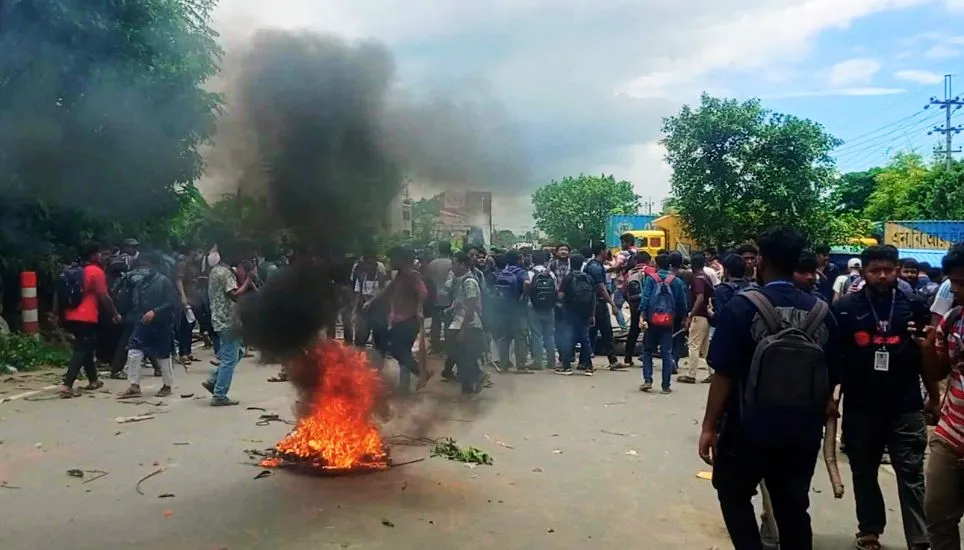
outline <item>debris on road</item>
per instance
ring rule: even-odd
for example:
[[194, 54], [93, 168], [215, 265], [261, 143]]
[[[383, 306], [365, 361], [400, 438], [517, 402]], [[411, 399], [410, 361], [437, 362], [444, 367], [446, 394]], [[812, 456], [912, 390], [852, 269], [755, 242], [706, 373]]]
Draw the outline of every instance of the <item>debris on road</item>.
[[190, 393], [186, 394], [180, 394], [180, 398], [185, 399], [191, 398], [195, 396], [195, 394], [193, 393]]
[[190, 442], [174, 442], [173, 445], [178, 446], [186, 446], [190, 445]]
[[387, 527], [395, 527], [395, 524], [390, 521], [386, 519], [382, 519], [381, 521], [382, 525], [386, 526]]
[[633, 456], [639, 456], [638, 452], [635, 450], [629, 450], [625, 452], [626, 455]]
[[600, 432], [602, 433], [623, 437], [627, 437], [634, 438], [638, 437], [637, 435], [607, 430], [605, 429], [601, 429]]
[[84, 474], [82, 470], [78, 469], [70, 469], [66, 471], [67, 475], [72, 477], [83, 478]]
[[162, 467], [155, 470], [147, 475], [143, 477], [135, 484], [135, 489], [139, 495], [144, 495], [141, 489], [141, 484], [147, 480], [165, 471], [167, 467]]
[[84, 470], [84, 474], [98, 474], [85, 480], [81, 483], [86, 484], [95, 481], [109, 474], [109, 472], [101, 470]]
[[712, 480], [712, 472], [708, 471], [701, 471], [697, 473], [697, 477], [700, 479], [705, 480]]
[[269, 476], [273, 473], [269, 470], [263, 470], [257, 474], [253, 479], [258, 480], [256, 479], [261, 479]]
[[172, 493], [164, 493], [158, 496], [159, 499], [170, 498], [174, 498], [176, 494]]
[[251, 410], [265, 412], [266, 414], [267, 410], [267, 409], [260, 407], [256, 407], [252, 406], [250, 407], [246, 407], [245, 411], [246, 410]]
[[0, 481], [0, 488], [5, 489], [19, 489], [22, 487], [17, 486], [9, 485], [7, 481]]
[[173, 516], [173, 511], [171, 510], [164, 510], [163, 514], [165, 518], [166, 517], [170, 517]]
[[553, 454], [563, 454], [563, 450], [559, 449], [557, 449], [552, 451]]
[[485, 439], [489, 441], [493, 441], [498, 445], [504, 448], [510, 449], [514, 449], [515, 448], [511, 445], [503, 441], [499, 440], [494, 440], [487, 435], [488, 434], [483, 434]]
[[470, 447], [463, 449], [458, 446], [454, 439], [450, 438], [442, 438], [433, 448], [431, 452], [431, 457], [442, 457], [451, 460], [468, 464], [481, 464], [490, 465], [494, 463], [492, 457], [485, 452], [475, 447]]
[[155, 418], [154, 414], [144, 414], [140, 415], [125, 417], [121, 416], [115, 418], [115, 422], [120, 423], [127, 423], [138, 422]]
[[532, 472], [537, 473], [541, 473], [544, 471], [540, 468], [534, 468], [532, 471]]

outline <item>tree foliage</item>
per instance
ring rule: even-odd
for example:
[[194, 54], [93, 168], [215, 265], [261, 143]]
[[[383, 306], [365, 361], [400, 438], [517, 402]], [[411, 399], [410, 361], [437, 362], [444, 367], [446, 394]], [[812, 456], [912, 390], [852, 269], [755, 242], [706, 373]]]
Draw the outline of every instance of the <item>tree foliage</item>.
[[[877, 222], [922, 219], [964, 219], [964, 163], [956, 160], [949, 169], [941, 158], [929, 164], [918, 154], [902, 152], [896, 154], [886, 166], [876, 167], [866, 172], [842, 175], [841, 181], [860, 179], [863, 186], [870, 190], [863, 202], [854, 202], [851, 209], [860, 211], [864, 217]], [[841, 182], [835, 195], [839, 194], [839, 189], [845, 185]], [[864, 175], [872, 175], [868, 183]]]
[[501, 248], [509, 248], [519, 242], [519, 238], [510, 230], [504, 229], [502, 230], [496, 230], [492, 237], [492, 245]]
[[716, 98], [703, 94], [699, 107], [684, 106], [677, 115], [664, 119], [662, 144], [667, 148], [667, 161], [674, 170], [671, 181], [673, 196], [672, 205], [694, 238], [701, 243], [727, 246], [753, 239], [769, 226], [783, 224], [801, 228], [812, 240], [833, 242], [845, 239], [856, 231], [841, 217], [835, 216], [827, 198], [830, 194], [834, 163], [829, 153], [839, 142], [816, 122], [766, 110], [758, 100], [740, 101]]
[[39, 0], [0, 2], [0, 165], [0, 258], [28, 258], [51, 252], [65, 252], [85, 240], [132, 236], [166, 240], [168, 223], [195, 194], [192, 183], [204, 170], [198, 147], [212, 135], [220, 97], [203, 89], [202, 84], [215, 73], [220, 52], [208, 20], [214, 0], [107, 0], [93, 3], [76, 0]]
[[602, 238], [608, 216], [612, 214], [634, 213], [638, 206], [639, 198], [634, 192], [632, 183], [625, 181], [618, 181], [611, 175], [590, 176], [582, 174], [577, 177], [566, 177], [559, 181], [553, 181], [537, 190], [532, 197], [536, 227], [548, 234], [550, 238], [579, 247], [587, 245], [594, 240]]
[[832, 201], [837, 211], [858, 214], [863, 212], [871, 196], [876, 188], [876, 178], [883, 169], [876, 167], [865, 171], [843, 173], [836, 182], [832, 196]]

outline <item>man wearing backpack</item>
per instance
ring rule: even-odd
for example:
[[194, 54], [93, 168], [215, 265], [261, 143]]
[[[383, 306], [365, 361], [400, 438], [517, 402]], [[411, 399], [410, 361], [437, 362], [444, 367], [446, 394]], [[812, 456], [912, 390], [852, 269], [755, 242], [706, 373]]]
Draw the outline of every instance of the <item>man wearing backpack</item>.
[[735, 254], [730, 254], [724, 258], [723, 262], [724, 272], [724, 281], [714, 289], [714, 297], [713, 301], [715, 314], [713, 318], [714, 326], [716, 326], [718, 315], [730, 300], [740, 292], [751, 287], [755, 287], [755, 283], [745, 277], [746, 271], [746, 264], [742, 257]]
[[644, 279], [644, 287], [639, 308], [646, 316], [638, 322], [647, 327], [643, 347], [643, 382], [639, 389], [646, 392], [651, 391], [653, 383], [653, 355], [658, 345], [662, 351], [662, 393], [667, 394], [671, 392], [671, 378], [675, 364], [673, 340], [674, 330], [678, 323], [677, 317], [687, 311], [687, 301], [685, 289], [682, 280], [670, 271], [669, 255], [659, 255], [656, 259], [658, 271], [652, 274], [647, 274]]
[[[861, 255], [865, 284], [861, 290], [849, 294], [838, 301], [833, 308], [842, 336], [845, 368], [842, 377], [843, 423], [852, 474], [858, 524], [856, 548], [873, 550], [880, 549], [879, 539], [886, 525], [885, 505], [878, 481], [878, 473], [886, 446], [896, 475], [905, 536], [908, 548], [918, 550], [928, 547], [924, 515], [924, 456], [927, 434], [920, 384], [922, 361], [920, 349], [913, 337], [912, 324], [927, 325], [929, 313], [923, 300], [898, 290], [898, 250], [891, 246], [883, 245], [866, 248]], [[928, 408], [937, 409], [938, 382], [927, 376], [925, 382], [929, 395], [933, 396]]]
[[[583, 270], [592, 280], [596, 289], [597, 297], [595, 308], [595, 319], [593, 324], [590, 328], [590, 342], [594, 344], [593, 354], [606, 354], [611, 370], [620, 370], [626, 367], [618, 363], [615, 352], [614, 344], [611, 312], [615, 315], [617, 307], [606, 285], [606, 272], [603, 264], [609, 251], [604, 242], [597, 242], [592, 246], [591, 251], [593, 258], [586, 263]], [[591, 364], [587, 366], [581, 364], [579, 369], [586, 368], [585, 374], [589, 376], [594, 375], [594, 370]]]
[[783, 550], [812, 549], [812, 529], [808, 512], [810, 489], [827, 415], [837, 416], [832, 391], [839, 378], [841, 343], [837, 325], [825, 302], [797, 289], [792, 282], [794, 268], [806, 242], [800, 233], [791, 228], [772, 228], [758, 238], [757, 273], [763, 288], [739, 293], [717, 313], [717, 329], [708, 354], [709, 366], [714, 370], [699, 440], [699, 456], [713, 467], [713, 484], [717, 491], [724, 521], [736, 550], [759, 550], [763, 546], [751, 500], [762, 480], [768, 488]]
[[526, 307], [524, 291], [528, 276], [526, 271], [521, 267], [521, 257], [517, 251], [510, 251], [505, 254], [505, 267], [497, 273], [494, 284], [495, 290], [495, 307], [497, 311], [499, 361], [496, 368], [503, 373], [511, 367], [510, 348], [514, 342], [516, 365], [516, 371], [521, 374], [529, 374], [533, 372], [526, 366], [527, 348], [525, 340], [526, 322]]
[[84, 389], [93, 390], [103, 387], [103, 382], [99, 380], [94, 360], [100, 307], [109, 312], [114, 323], [120, 322], [120, 316], [109, 294], [105, 273], [101, 266], [101, 246], [92, 244], [84, 247], [80, 252], [84, 262], [83, 266], [73, 265], [64, 270], [58, 281], [56, 304], [63, 312], [64, 327], [74, 335], [72, 356], [59, 391], [60, 397], [69, 398], [76, 396], [73, 386], [83, 366], [89, 383]]
[[542, 370], [544, 358], [546, 368], [555, 369], [556, 344], [555, 339], [555, 311], [557, 300], [557, 283], [554, 275], [547, 267], [549, 256], [547, 251], [541, 249], [533, 251], [532, 257], [533, 267], [529, 270], [525, 288], [529, 304], [529, 325], [531, 340], [533, 363], [531, 367], [535, 370]]
[[639, 250], [631, 261], [631, 265], [622, 291], [625, 298], [630, 307], [630, 321], [626, 344], [624, 365], [628, 368], [632, 368], [636, 347], [641, 330], [642, 322], [645, 322], [645, 317], [641, 318], [640, 304], [642, 300], [645, 277], [657, 274], [656, 270], [652, 264], [652, 258], [648, 252]]
[[574, 254], [570, 256], [571, 267], [570, 272], [560, 281], [559, 294], [561, 304], [559, 329], [560, 365], [554, 372], [558, 375], [569, 376], [573, 374], [572, 366], [576, 344], [580, 345], [579, 364], [580, 370], [588, 375], [593, 373], [591, 361], [592, 357], [592, 347], [589, 334], [590, 325], [595, 322], [595, 314], [597, 290], [594, 281], [583, 271], [584, 257], [580, 254]]

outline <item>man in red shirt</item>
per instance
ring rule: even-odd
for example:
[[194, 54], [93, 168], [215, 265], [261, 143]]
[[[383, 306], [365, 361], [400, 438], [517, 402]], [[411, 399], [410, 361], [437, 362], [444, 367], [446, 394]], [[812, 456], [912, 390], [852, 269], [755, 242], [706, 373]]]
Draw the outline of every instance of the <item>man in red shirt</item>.
[[94, 356], [100, 305], [110, 312], [115, 323], [120, 321], [120, 316], [108, 292], [105, 272], [101, 266], [101, 247], [96, 245], [88, 245], [82, 248], [81, 255], [84, 262], [83, 275], [83, 298], [77, 307], [64, 309], [63, 313], [64, 327], [74, 335], [73, 354], [60, 390], [61, 397], [68, 398], [75, 396], [73, 386], [82, 366], [90, 383], [83, 389], [94, 390], [103, 386], [103, 382], [99, 380], [94, 362]]

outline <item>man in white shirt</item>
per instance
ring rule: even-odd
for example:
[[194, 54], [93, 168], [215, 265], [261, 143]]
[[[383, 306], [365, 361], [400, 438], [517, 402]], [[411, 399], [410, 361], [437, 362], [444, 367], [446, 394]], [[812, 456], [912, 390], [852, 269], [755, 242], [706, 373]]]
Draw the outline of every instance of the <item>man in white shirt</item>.
[[946, 279], [939, 286], [935, 296], [934, 302], [930, 309], [932, 316], [932, 324], [936, 327], [937, 323], [954, 307], [955, 301], [955, 297], [951, 290], [951, 283], [950, 279]]
[[851, 258], [848, 262], [848, 273], [837, 277], [833, 284], [833, 289], [834, 293], [833, 298], [834, 303], [843, 296], [859, 289], [860, 285], [863, 281], [861, 274], [862, 264], [860, 258]]

